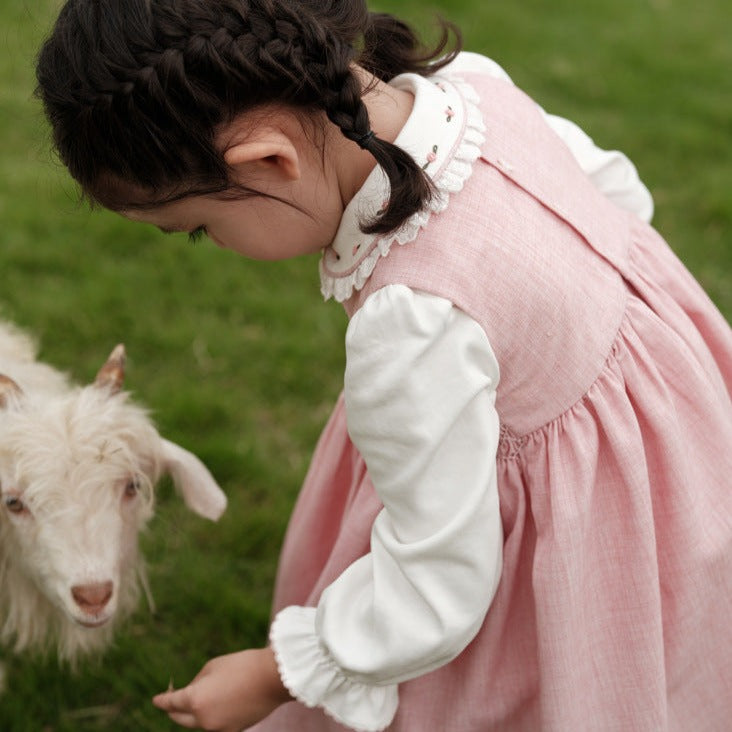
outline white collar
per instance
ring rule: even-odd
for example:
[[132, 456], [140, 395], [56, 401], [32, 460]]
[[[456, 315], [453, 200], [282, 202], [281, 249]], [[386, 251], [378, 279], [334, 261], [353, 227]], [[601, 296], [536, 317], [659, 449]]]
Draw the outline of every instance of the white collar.
[[355, 290], [361, 289], [373, 271], [380, 257], [387, 255], [394, 241], [401, 245], [413, 241], [433, 213], [439, 213], [447, 207], [450, 193], [459, 191], [471, 174], [473, 164], [479, 156], [485, 128], [477, 105], [478, 96], [470, 86], [453, 78], [438, 75], [427, 78], [414, 74], [403, 74], [392, 80], [391, 85], [414, 94], [414, 108], [394, 143], [409, 153], [431, 176], [437, 190], [429, 207], [414, 214], [397, 230], [387, 235], [367, 235], [359, 230], [359, 220], [371, 220], [389, 198], [389, 183], [381, 168], [376, 166], [346, 208], [334, 241], [324, 249], [320, 262], [321, 291], [325, 299], [332, 297], [339, 302], [347, 300]]

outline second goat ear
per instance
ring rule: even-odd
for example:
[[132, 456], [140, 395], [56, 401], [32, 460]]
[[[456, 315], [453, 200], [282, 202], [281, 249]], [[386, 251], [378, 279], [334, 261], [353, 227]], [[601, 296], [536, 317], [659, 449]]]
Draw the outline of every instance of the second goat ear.
[[218, 520], [226, 509], [227, 503], [226, 496], [204, 464], [193, 454], [170, 441], [162, 439], [163, 453], [163, 460], [166, 471], [170, 474], [177, 489], [181, 494], [185, 503], [191, 510], [207, 519], [214, 521]]

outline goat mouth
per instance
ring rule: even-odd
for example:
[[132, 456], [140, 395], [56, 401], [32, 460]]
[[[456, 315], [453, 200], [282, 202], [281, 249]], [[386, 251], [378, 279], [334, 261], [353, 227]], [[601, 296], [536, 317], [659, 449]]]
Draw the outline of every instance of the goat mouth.
[[97, 618], [74, 618], [75, 622], [80, 625], [86, 628], [95, 628], [100, 627], [106, 624], [111, 619], [111, 615], [107, 617]]

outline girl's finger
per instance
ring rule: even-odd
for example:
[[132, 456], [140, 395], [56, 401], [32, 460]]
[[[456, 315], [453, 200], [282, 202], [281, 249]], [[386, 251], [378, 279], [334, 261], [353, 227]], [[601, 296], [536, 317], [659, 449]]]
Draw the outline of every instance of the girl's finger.
[[157, 707], [163, 710], [169, 710], [169, 699], [168, 701], [169, 692], [156, 694], [152, 699], [153, 704]]
[[185, 687], [174, 691], [165, 692], [155, 695], [152, 700], [154, 705], [165, 711], [172, 712], [190, 712], [190, 703], [188, 689], [189, 688]]
[[199, 726], [195, 718], [192, 714], [184, 712], [176, 712], [172, 711], [168, 713], [169, 718], [180, 726], [188, 728], [198, 728]]

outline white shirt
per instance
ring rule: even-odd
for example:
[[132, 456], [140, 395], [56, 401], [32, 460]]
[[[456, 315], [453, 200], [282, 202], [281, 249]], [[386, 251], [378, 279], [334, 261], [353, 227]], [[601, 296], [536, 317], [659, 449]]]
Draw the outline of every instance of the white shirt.
[[[325, 590], [317, 608], [287, 607], [276, 616], [270, 636], [284, 683], [295, 697], [309, 706], [319, 706], [342, 724], [358, 730], [380, 730], [389, 725], [398, 707], [398, 683], [434, 670], [455, 658], [476, 635], [490, 606], [500, 578], [503, 540], [497, 493], [495, 460], [500, 428], [494, 402], [501, 372], [485, 333], [477, 323], [445, 299], [392, 284], [373, 293], [351, 319], [346, 336], [345, 395], [349, 434], [365, 461], [384, 508], [373, 525], [370, 553], [355, 562]], [[548, 114], [547, 122], [564, 140], [579, 163], [605, 195], [648, 222], [653, 214], [652, 200], [631, 162], [621, 152], [600, 150], [574, 123]], [[462, 53], [442, 74], [478, 71], [511, 81], [496, 63], [477, 54]], [[407, 74], [392, 81], [414, 91], [416, 112], [425, 108], [423, 82]], [[358, 197], [373, 194], [366, 182], [343, 219], [360, 210]], [[350, 232], [358, 227], [355, 220], [344, 220], [340, 229]]]

